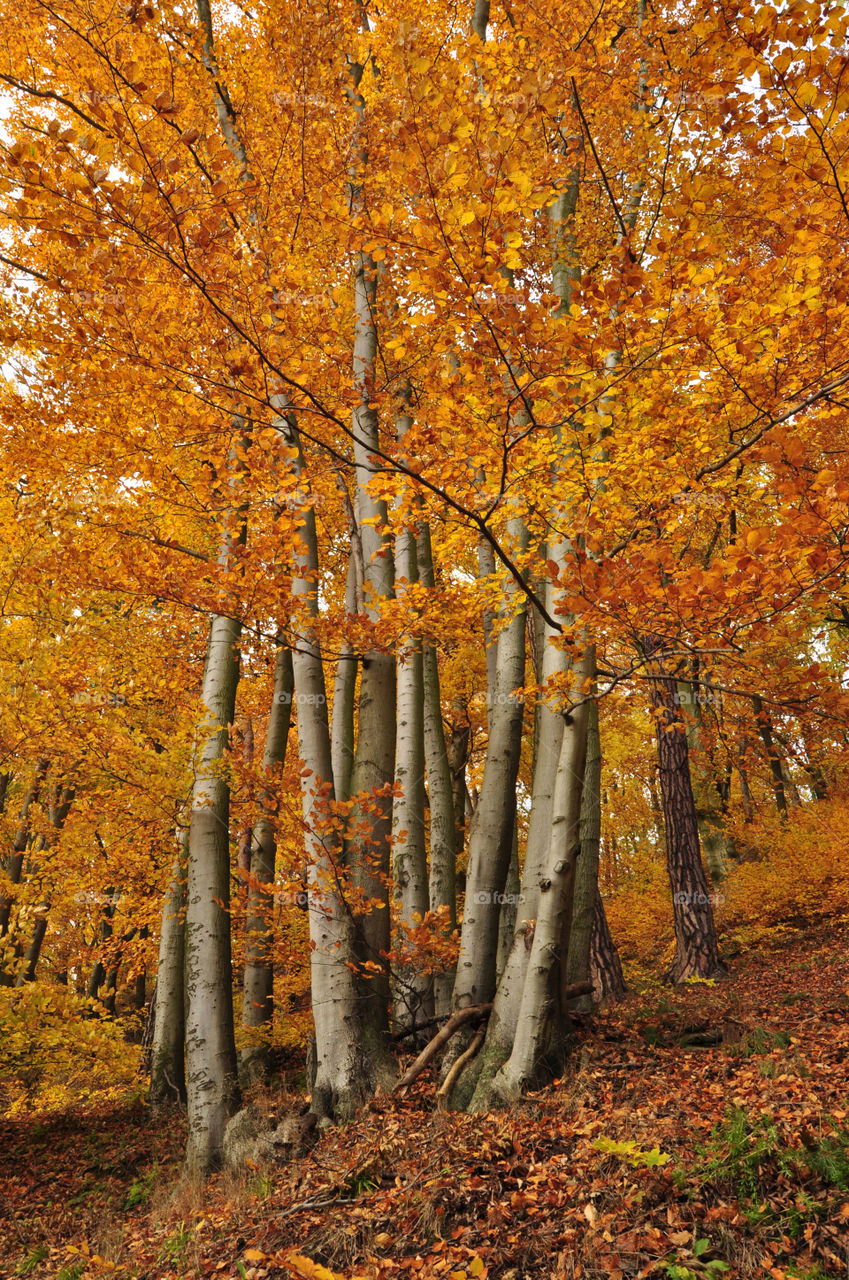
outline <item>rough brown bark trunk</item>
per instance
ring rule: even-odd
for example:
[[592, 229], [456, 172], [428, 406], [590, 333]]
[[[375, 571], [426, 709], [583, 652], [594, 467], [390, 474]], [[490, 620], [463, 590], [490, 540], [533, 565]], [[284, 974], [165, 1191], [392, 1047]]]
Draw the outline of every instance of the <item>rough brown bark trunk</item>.
[[619, 954], [611, 935], [600, 891], [597, 887], [595, 901], [594, 918], [590, 954], [590, 980], [593, 985], [593, 1002], [598, 1003], [605, 999], [621, 999], [627, 992]]
[[676, 950], [668, 975], [670, 981], [677, 984], [691, 977], [712, 978], [726, 971], [718, 950], [711, 896], [701, 860], [697, 816], [690, 774], [686, 730], [680, 710], [676, 682], [661, 669], [650, 682], [652, 708], [655, 716], [658, 750], [658, 763], [667, 847], [667, 865], [672, 892]]

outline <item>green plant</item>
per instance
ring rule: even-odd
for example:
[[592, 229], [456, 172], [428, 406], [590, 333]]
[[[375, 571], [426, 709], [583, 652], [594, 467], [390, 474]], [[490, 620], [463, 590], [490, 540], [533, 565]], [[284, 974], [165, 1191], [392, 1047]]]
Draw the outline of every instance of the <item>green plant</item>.
[[185, 1261], [185, 1257], [192, 1238], [191, 1229], [181, 1222], [174, 1233], [165, 1239], [160, 1249], [159, 1262], [168, 1261], [175, 1265], [180, 1265]]
[[55, 1280], [80, 1280], [85, 1270], [86, 1266], [85, 1261], [81, 1261], [64, 1266], [56, 1274]]
[[367, 1194], [377, 1189], [379, 1184], [369, 1172], [358, 1173], [354, 1172], [346, 1177], [344, 1185], [349, 1192], [352, 1198]]
[[761, 1027], [756, 1027], [742, 1036], [735, 1044], [730, 1047], [730, 1051], [733, 1056], [748, 1057], [770, 1053], [776, 1049], [785, 1049], [791, 1044], [791, 1038], [787, 1032], [771, 1032]]
[[[710, 1249], [710, 1241], [706, 1238], [695, 1239], [691, 1252], [693, 1257], [699, 1260], [699, 1271], [702, 1275], [706, 1274], [716, 1276], [731, 1269], [727, 1262], [717, 1259], [702, 1261], [703, 1255]], [[673, 1259], [664, 1264], [667, 1280], [698, 1280], [698, 1273], [683, 1263], [677, 1256]]]
[[150, 1170], [139, 1178], [135, 1179], [128, 1190], [124, 1203], [124, 1211], [129, 1210], [147, 1202], [150, 1197], [153, 1185], [159, 1168], [155, 1164]]
[[[800, 1240], [811, 1222], [829, 1214], [832, 1206], [828, 1191], [833, 1187], [843, 1196], [849, 1187], [849, 1127], [836, 1125], [830, 1132], [817, 1136], [804, 1127], [799, 1136], [783, 1133], [776, 1122], [765, 1116], [751, 1117], [742, 1109], [728, 1111], [725, 1119], [714, 1126], [706, 1145], [698, 1149], [700, 1182], [703, 1188], [710, 1187], [722, 1194], [733, 1193], [751, 1230], [770, 1223], [788, 1237]], [[779, 1181], [789, 1182], [798, 1188], [794, 1203], [778, 1214], [770, 1207], [770, 1195]]]
[[27, 1276], [33, 1273], [39, 1265], [48, 1255], [49, 1251], [46, 1245], [39, 1244], [32, 1247], [26, 1257], [18, 1263], [15, 1270], [15, 1274], [19, 1276]]
[[249, 1184], [249, 1191], [258, 1199], [263, 1200], [268, 1198], [272, 1194], [275, 1185], [273, 1179], [265, 1173], [258, 1173]]

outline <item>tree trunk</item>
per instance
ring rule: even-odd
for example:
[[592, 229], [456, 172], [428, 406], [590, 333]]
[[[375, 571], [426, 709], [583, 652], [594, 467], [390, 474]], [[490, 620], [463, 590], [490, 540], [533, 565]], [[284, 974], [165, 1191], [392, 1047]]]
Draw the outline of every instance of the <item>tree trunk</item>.
[[206, 718], [201, 727], [200, 753], [193, 786], [188, 845], [188, 867], [185, 927], [186, 1073], [189, 1130], [186, 1164], [190, 1174], [204, 1175], [220, 1162], [224, 1128], [240, 1101], [234, 1033], [230, 924], [229, 783], [224, 769], [230, 726], [234, 719], [239, 667], [238, 645], [241, 627], [237, 620], [218, 614], [211, 621], [201, 700]]
[[593, 984], [593, 1003], [599, 1003], [605, 999], [621, 999], [627, 991], [619, 955], [611, 935], [600, 891], [597, 887], [596, 893], [590, 959], [590, 979]]
[[[107, 941], [112, 933], [111, 917], [114, 913], [115, 905], [115, 889], [109, 888], [106, 892], [106, 903], [103, 910], [100, 928], [100, 941], [101, 945]], [[101, 959], [96, 959], [87, 986], [87, 995], [90, 1001], [95, 1001], [107, 975], [105, 967]]]
[[[599, 730], [599, 713], [597, 701], [593, 700], [588, 713], [586, 758], [581, 802], [580, 829], [581, 848], [576, 870], [566, 975], [568, 983], [573, 984], [589, 979], [591, 970], [591, 948], [598, 895], [598, 877], [601, 830], [601, 776], [602, 758]], [[574, 1000], [572, 1008], [587, 1012], [592, 1006], [592, 996], [584, 995]]]
[[[349, 829], [354, 833], [345, 841], [345, 861], [358, 894], [372, 904], [369, 910], [356, 912], [356, 946], [360, 969], [357, 980], [362, 1034], [370, 1055], [388, 1081], [396, 1072], [389, 1039], [389, 976], [387, 960], [391, 939], [389, 892], [391, 880], [390, 849], [392, 822], [392, 789], [395, 773], [396, 678], [394, 657], [373, 646], [362, 656], [357, 739], [351, 785], [354, 802]], [[363, 553], [366, 614], [372, 623], [379, 621], [379, 603], [394, 596], [392, 545], [388, 535], [386, 503], [373, 498], [370, 489], [379, 442], [378, 416], [374, 406], [377, 348], [377, 265], [370, 253], [357, 251], [354, 284], [354, 336], [352, 374], [356, 402], [352, 417], [354, 463], [356, 479], [355, 512]], [[365, 101], [359, 89], [364, 67], [351, 60], [351, 101], [355, 111], [354, 166], [349, 185], [350, 208], [357, 211], [362, 205], [362, 182], [368, 161], [364, 140]], [[369, 29], [363, 12], [364, 29]]]
[[762, 699], [759, 695], [753, 695], [752, 700], [758, 723], [758, 731], [764, 745], [771, 772], [773, 791], [777, 810], [781, 818], [786, 820], [788, 811], [781, 757], [777, 749], [773, 738], [771, 717], [764, 707]]
[[163, 908], [154, 1004], [153, 1036], [150, 1063], [150, 1101], [154, 1108], [186, 1099], [184, 1042], [185, 1034], [184, 988], [184, 940], [188, 837], [188, 830], [180, 836], [180, 847], [175, 857]]
[[[429, 908], [429, 892], [424, 819], [425, 796], [424, 695], [422, 647], [419, 636], [408, 633], [399, 643], [397, 657], [395, 787], [397, 794], [393, 804], [392, 823], [393, 881], [400, 926], [409, 928], [422, 921]], [[415, 1032], [433, 1018], [433, 987], [431, 978], [418, 972], [415, 963], [400, 963], [395, 971], [393, 996], [396, 1031]], [[415, 531], [408, 527], [399, 527], [395, 535], [395, 577], [397, 598], [403, 607], [406, 591], [419, 580]], [[406, 412], [398, 415], [398, 440], [400, 446], [411, 424]], [[403, 513], [396, 511], [399, 521]]]
[[578, 702], [572, 711], [564, 714], [564, 730], [553, 793], [551, 841], [545, 870], [539, 885], [536, 918], [530, 942], [530, 951], [510, 1056], [486, 1089], [477, 1089], [473, 1104], [478, 1108], [492, 1099], [505, 1100], [518, 1096], [519, 1092], [536, 1078], [546, 1060], [551, 1071], [559, 1070], [563, 1061], [565, 1037], [568, 1025], [563, 995], [575, 866], [580, 852], [580, 815], [590, 702], [586, 695], [595, 670], [594, 650], [590, 647], [574, 667], [578, 681], [574, 696]]
[[[354, 752], [354, 716], [357, 673], [357, 660], [349, 642], [345, 641], [342, 645], [337, 663], [334, 687], [331, 726], [331, 750], [335, 795], [338, 802], [350, 799]], [[346, 581], [346, 612], [352, 616], [357, 613], [359, 596], [357, 562], [353, 552], [349, 557]], [[352, 537], [360, 536], [353, 529]]]
[[[539, 699], [535, 711], [534, 753], [531, 809], [516, 925], [511, 947], [499, 980], [483, 1049], [460, 1078], [452, 1096], [452, 1104], [462, 1108], [470, 1102], [473, 1110], [489, 1104], [491, 1079], [510, 1056], [514, 1039], [533, 937], [533, 924], [537, 913], [540, 883], [544, 877], [551, 841], [554, 787], [564, 734], [564, 717], [545, 699]], [[555, 631], [546, 625], [541, 640], [541, 681], [542, 685], [568, 671], [569, 660], [565, 648], [555, 642]], [[548, 579], [545, 591], [546, 610], [552, 616], [560, 600], [556, 584]], [[553, 539], [546, 551], [565, 556], [565, 543]]]
[[[16, 885], [20, 883], [24, 858], [30, 836], [29, 812], [32, 805], [38, 801], [40, 791], [50, 763], [44, 758], [37, 762], [33, 776], [23, 800], [17, 828], [10, 856], [4, 860], [4, 869], [11, 884]], [[12, 896], [6, 895], [0, 904], [0, 937], [5, 936], [9, 930], [11, 912], [14, 900]], [[9, 985], [12, 981], [12, 977], [4, 971], [0, 976], [0, 985]]]
[[[37, 909], [37, 916], [32, 932], [31, 938], [24, 957], [24, 963], [16, 978], [15, 985], [19, 987], [35, 980], [36, 969], [47, 930], [47, 921], [50, 904], [50, 894], [47, 893]], [[53, 841], [64, 825], [75, 795], [75, 787], [71, 784], [56, 784], [49, 811], [50, 833], [40, 837], [38, 847], [40, 853], [49, 849]]]
[[[681, 715], [675, 680], [660, 668], [650, 681], [651, 704], [655, 719], [658, 749], [658, 764], [666, 837], [668, 871], [673, 898], [676, 951], [668, 976], [670, 981], [677, 984], [691, 977], [713, 978], [726, 971], [719, 955], [711, 898], [701, 860], [697, 817], [690, 775], [686, 730]], [[645, 647], [650, 652], [657, 646], [650, 644]]]
[[728, 872], [729, 848], [724, 829], [724, 805], [721, 792], [721, 784], [717, 777], [716, 766], [707, 746], [704, 722], [705, 700], [711, 696], [709, 684], [698, 680], [698, 668], [693, 682], [678, 682], [679, 701], [687, 710], [686, 728], [689, 753], [694, 774], [693, 785], [701, 847], [711, 884], [719, 885]]
[[316, 1072], [312, 1090], [311, 1111], [322, 1118], [351, 1116], [374, 1090], [375, 1078], [362, 1042], [358, 995], [352, 970], [354, 959], [354, 924], [344, 894], [341, 837], [333, 814], [334, 792], [330, 736], [321, 649], [314, 627], [317, 616], [318, 549], [315, 515], [306, 491], [304, 462], [293, 417], [282, 417], [277, 421], [288, 446], [298, 451], [294, 466], [303, 483], [303, 506], [293, 554], [292, 593], [298, 611], [292, 623], [295, 633], [292, 649], [299, 751], [302, 762], [302, 800], [307, 849], [312, 1011], [315, 1025]]
[[496, 961], [496, 983], [499, 982], [506, 966], [513, 942], [521, 897], [521, 876], [519, 862], [518, 822], [514, 818], [513, 838], [509, 866], [503, 895], [500, 903], [498, 945]]
[[[263, 773], [271, 786], [264, 788], [260, 799], [263, 811], [253, 828], [251, 864], [245, 931], [245, 959], [242, 1022], [247, 1031], [270, 1030], [273, 1019], [274, 886], [277, 840], [276, 822], [279, 810], [279, 795], [273, 784], [279, 780], [285, 758], [290, 725], [294, 680], [291, 650], [281, 644], [276, 659], [271, 707], [262, 763]], [[269, 1064], [270, 1048], [267, 1037], [247, 1044], [241, 1056], [240, 1068], [246, 1080], [266, 1073]]]
[[[424, 695], [424, 730], [425, 768], [428, 787], [430, 827], [429, 907], [432, 912], [444, 910], [446, 914], [446, 933], [453, 933], [457, 925], [456, 894], [456, 873], [457, 841], [454, 790], [443, 724], [437, 650], [426, 639], [422, 644]], [[420, 581], [426, 589], [434, 590], [435, 582], [430, 532], [427, 524], [422, 523], [417, 540], [417, 557]], [[450, 1012], [456, 969], [452, 966], [434, 977], [434, 1004], [436, 1017], [446, 1017]]]
[[[503, 892], [511, 855], [516, 808], [516, 786], [523, 719], [523, 697], [514, 693], [524, 685], [525, 647], [525, 615], [524, 598], [517, 602], [517, 587], [511, 582], [507, 588], [507, 611], [513, 615], [499, 633], [496, 644], [497, 658], [494, 703], [491, 713], [489, 738], [480, 796], [471, 825], [464, 915], [454, 995], [454, 1008], [490, 1002], [495, 991], [499, 920], [498, 895]], [[527, 534], [518, 521], [510, 521], [512, 536], [522, 548], [526, 545]]]

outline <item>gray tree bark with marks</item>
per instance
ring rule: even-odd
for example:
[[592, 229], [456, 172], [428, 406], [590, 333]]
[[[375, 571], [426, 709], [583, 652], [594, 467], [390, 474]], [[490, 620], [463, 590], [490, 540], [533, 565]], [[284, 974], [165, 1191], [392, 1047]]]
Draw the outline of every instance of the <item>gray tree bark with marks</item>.
[[[274, 902], [273, 887], [275, 878], [277, 842], [276, 821], [279, 808], [279, 796], [273, 784], [279, 780], [285, 760], [290, 726], [294, 681], [291, 650], [281, 643], [276, 658], [271, 707], [262, 760], [263, 775], [271, 785], [264, 787], [260, 799], [263, 810], [253, 829], [251, 865], [245, 927], [245, 957], [242, 1022], [246, 1031], [269, 1030], [273, 1021], [273, 986]], [[246, 1079], [265, 1074], [269, 1065], [269, 1046], [266, 1039], [247, 1044], [241, 1056], [240, 1068]]]
[[154, 1013], [153, 1037], [150, 1061], [150, 1102], [155, 1107], [186, 1100], [185, 1073], [184, 940], [188, 839], [187, 830], [180, 836], [180, 847], [174, 859], [162, 913]]

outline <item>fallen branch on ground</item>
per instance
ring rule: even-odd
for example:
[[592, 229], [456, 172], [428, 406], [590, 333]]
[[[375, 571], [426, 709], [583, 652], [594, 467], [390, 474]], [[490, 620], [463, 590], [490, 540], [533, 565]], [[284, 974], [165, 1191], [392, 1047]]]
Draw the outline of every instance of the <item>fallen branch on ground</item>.
[[456, 1011], [439, 1031], [428, 1043], [413, 1063], [395, 1085], [392, 1093], [396, 1093], [413, 1082], [440, 1050], [460, 1028], [468, 1022], [484, 1017], [489, 1014], [493, 1006], [491, 1002], [482, 1005], [472, 1006]]

